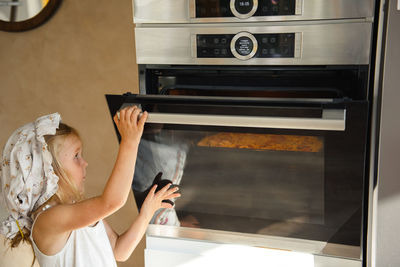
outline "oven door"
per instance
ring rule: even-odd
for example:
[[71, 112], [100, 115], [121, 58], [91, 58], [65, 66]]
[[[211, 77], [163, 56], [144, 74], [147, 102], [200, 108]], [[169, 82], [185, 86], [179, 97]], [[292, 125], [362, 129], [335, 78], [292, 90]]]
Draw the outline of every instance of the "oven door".
[[[361, 259], [364, 178], [368, 105], [367, 101], [353, 101], [349, 99], [299, 99], [204, 97], [147, 95], [107, 95], [111, 116], [122, 107], [129, 105], [138, 105], [149, 114], [139, 148], [132, 188], [139, 208], [143, 199], [143, 194], [152, 184], [154, 177], [161, 171], [164, 179], [168, 179], [179, 186], [182, 197], [176, 200], [174, 209], [157, 211], [152, 224], [186, 227], [195, 233], [197, 229], [209, 229], [277, 238], [315, 242], [312, 253]], [[291, 249], [302, 251], [301, 241], [299, 246]], [[276, 247], [286, 249], [281, 241]]]

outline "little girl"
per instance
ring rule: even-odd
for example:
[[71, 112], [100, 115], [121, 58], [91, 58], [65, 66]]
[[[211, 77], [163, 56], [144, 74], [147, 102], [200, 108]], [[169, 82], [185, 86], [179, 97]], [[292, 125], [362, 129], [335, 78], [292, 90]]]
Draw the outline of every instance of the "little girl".
[[114, 121], [122, 137], [117, 158], [112, 172], [101, 195], [83, 201], [84, 182], [88, 163], [82, 158], [82, 142], [76, 130], [60, 122], [59, 113], [41, 117], [34, 122], [21, 127], [10, 137], [3, 151], [0, 172], [1, 186], [0, 190], [1, 198], [10, 215], [0, 226], [0, 232], [10, 239], [12, 248], [16, 246], [23, 240], [31, 243], [36, 257], [41, 267], [52, 266], [116, 266], [116, 261], [126, 261], [141, 239], [155, 211], [161, 208], [172, 208], [172, 205], [161, 201], [178, 197], [177, 188], [170, 188], [169, 184], [156, 193], [156, 185], [151, 189], [144, 202], [137, 218], [123, 234], [118, 235], [103, 219], [120, 209], [126, 202], [133, 179], [138, 146], [147, 116], [145, 111], [139, 119], [140, 110], [134, 106], [120, 110], [120, 116], [114, 115]]

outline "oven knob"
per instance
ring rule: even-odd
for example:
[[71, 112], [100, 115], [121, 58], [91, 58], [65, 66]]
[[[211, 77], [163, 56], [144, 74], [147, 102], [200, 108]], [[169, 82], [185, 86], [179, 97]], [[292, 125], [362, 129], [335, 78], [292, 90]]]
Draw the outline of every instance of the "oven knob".
[[244, 19], [251, 17], [256, 11], [258, 7], [258, 0], [230, 0], [230, 7], [231, 11], [237, 18]]
[[258, 45], [256, 38], [250, 33], [246, 32], [240, 32], [233, 37], [230, 46], [232, 54], [238, 59], [243, 60], [247, 60], [251, 58], [255, 55], [257, 51]]

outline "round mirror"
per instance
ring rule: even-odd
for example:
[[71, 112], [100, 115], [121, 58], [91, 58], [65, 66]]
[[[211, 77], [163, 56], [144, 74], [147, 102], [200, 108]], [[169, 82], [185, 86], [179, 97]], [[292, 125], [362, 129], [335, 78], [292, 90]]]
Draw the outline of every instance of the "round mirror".
[[55, 12], [59, 6], [62, 0], [0, 0], [0, 30], [7, 31], [23, 31], [32, 29], [42, 24], [48, 20]]

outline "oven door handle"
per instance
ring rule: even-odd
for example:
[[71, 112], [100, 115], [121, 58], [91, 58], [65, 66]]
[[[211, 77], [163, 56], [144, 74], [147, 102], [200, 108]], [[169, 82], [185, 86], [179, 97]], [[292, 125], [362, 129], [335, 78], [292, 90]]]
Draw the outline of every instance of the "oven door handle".
[[249, 116], [217, 115], [168, 113], [163, 113], [149, 112], [146, 123], [174, 124], [181, 125], [191, 125], [214, 126], [237, 127], [266, 128], [292, 129], [313, 130], [338, 131], [345, 131], [346, 113], [346, 109], [323, 109], [321, 118], [304, 118], [261, 116]]

